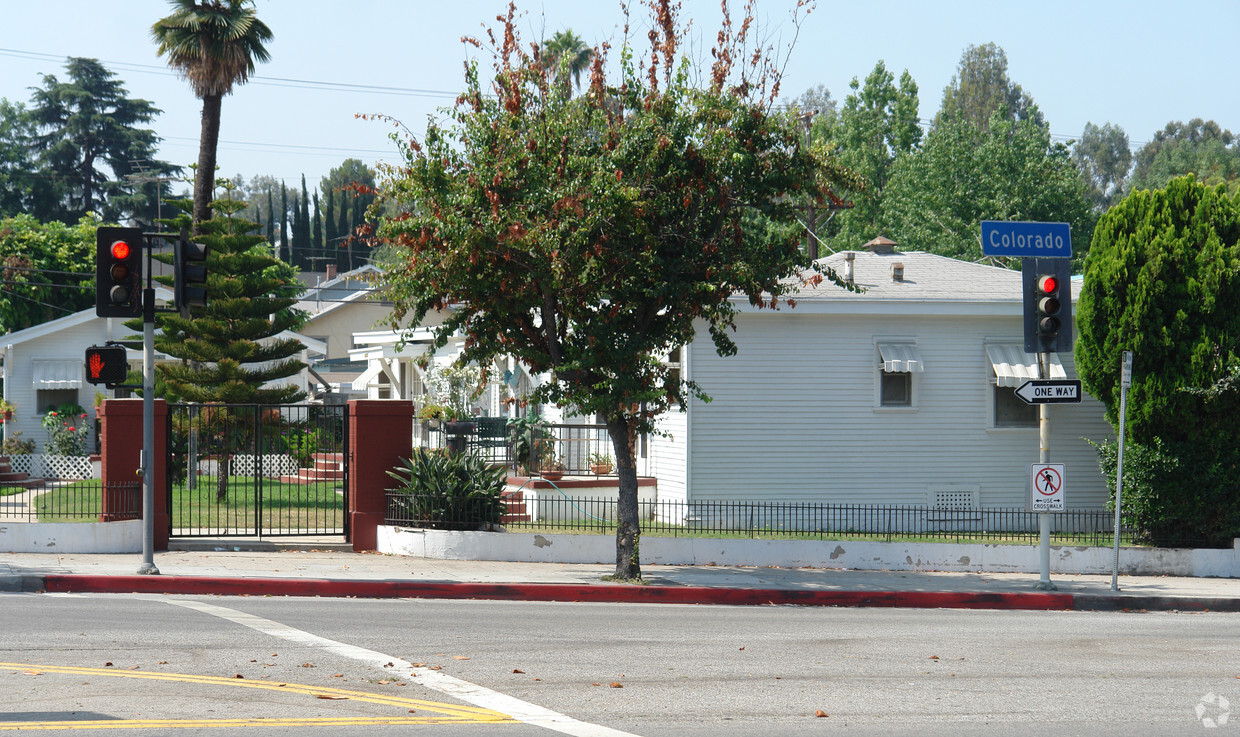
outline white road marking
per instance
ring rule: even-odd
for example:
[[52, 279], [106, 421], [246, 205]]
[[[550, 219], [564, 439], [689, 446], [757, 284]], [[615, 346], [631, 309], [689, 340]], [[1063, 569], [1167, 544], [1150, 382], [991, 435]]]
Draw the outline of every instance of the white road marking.
[[375, 651], [324, 638], [274, 621], [232, 609], [198, 601], [159, 598], [158, 600], [224, 619], [269, 635], [306, 646], [320, 648], [336, 655], [358, 661], [380, 670], [392, 671], [386, 664], [395, 663], [395, 670], [403, 670], [416, 679], [417, 684], [473, 705], [502, 712], [521, 722], [578, 737], [637, 737], [633, 734], [602, 726], [580, 721], [551, 710], [434, 670], [414, 667], [411, 662]]

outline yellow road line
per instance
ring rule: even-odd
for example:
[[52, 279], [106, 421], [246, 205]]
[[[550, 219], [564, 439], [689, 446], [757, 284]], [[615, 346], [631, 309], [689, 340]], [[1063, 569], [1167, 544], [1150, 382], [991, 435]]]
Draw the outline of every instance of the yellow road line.
[[327, 700], [344, 700], [432, 712], [436, 716], [289, 718], [217, 719], [195, 720], [106, 720], [39, 722], [0, 722], [0, 731], [22, 729], [93, 729], [161, 727], [166, 728], [260, 726], [349, 726], [356, 725], [517, 723], [511, 716], [490, 709], [335, 688], [279, 682], [186, 674], [16, 663], [0, 663], [0, 669], [15, 669], [25, 673], [52, 674], [156, 680], [204, 685], [259, 689], [306, 695]]

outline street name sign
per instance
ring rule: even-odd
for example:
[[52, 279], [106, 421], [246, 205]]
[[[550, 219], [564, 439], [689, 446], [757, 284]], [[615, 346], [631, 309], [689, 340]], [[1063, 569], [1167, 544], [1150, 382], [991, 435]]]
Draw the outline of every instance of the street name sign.
[[1033, 463], [1030, 467], [1030, 511], [1039, 512], [1061, 512], [1065, 510], [1064, 493], [1065, 464]]
[[982, 251], [984, 255], [992, 256], [1032, 258], [1067, 258], [1071, 256], [1070, 226], [1066, 223], [998, 221], [981, 221]]
[[1031, 380], [1027, 381], [1015, 390], [1016, 396], [1029, 404], [1078, 403], [1082, 401], [1081, 381], [1077, 380], [1053, 380]]

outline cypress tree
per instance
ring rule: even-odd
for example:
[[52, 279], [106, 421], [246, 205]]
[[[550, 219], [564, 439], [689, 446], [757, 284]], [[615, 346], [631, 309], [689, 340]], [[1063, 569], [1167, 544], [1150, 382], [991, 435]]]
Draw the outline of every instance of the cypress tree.
[[291, 245], [289, 241], [289, 229], [287, 219], [288, 215], [287, 194], [287, 189], [282, 180], [281, 185], [281, 206], [280, 229], [280, 241], [279, 246], [276, 252], [277, 258], [282, 258], [287, 263], [292, 263], [291, 250]]
[[324, 215], [325, 245], [329, 253], [334, 254], [339, 245], [338, 240], [339, 234], [335, 217], [335, 210], [336, 208], [334, 190], [331, 188], [327, 188]]
[[314, 206], [313, 215], [312, 238], [312, 255], [319, 257], [326, 256], [323, 246], [323, 235], [320, 208], [319, 194], [317, 189], [313, 195]]
[[266, 233], [267, 241], [275, 249], [275, 236], [274, 229], [275, 225], [273, 200], [274, 194], [269, 186], [267, 192], [267, 212]]
[[309, 258], [313, 255], [311, 251], [312, 245], [310, 230], [309, 197], [304, 174], [302, 175], [301, 196], [298, 211], [298, 231], [296, 237], [299, 255], [298, 268], [311, 271], [315, 270], [315, 262]]

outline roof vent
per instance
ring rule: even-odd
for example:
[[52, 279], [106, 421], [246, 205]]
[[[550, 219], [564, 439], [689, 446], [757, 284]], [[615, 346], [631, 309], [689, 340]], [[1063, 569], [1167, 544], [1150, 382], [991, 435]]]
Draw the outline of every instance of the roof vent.
[[879, 236], [864, 245], [864, 247], [874, 254], [891, 254], [895, 252], [895, 247], [898, 243], [881, 236]]
[[853, 284], [855, 279], [854, 265], [856, 254], [852, 252], [845, 252], [845, 264], [844, 279], [846, 283]]
[[896, 282], [904, 282], [904, 264], [901, 262], [895, 262], [891, 264], [892, 280]]

